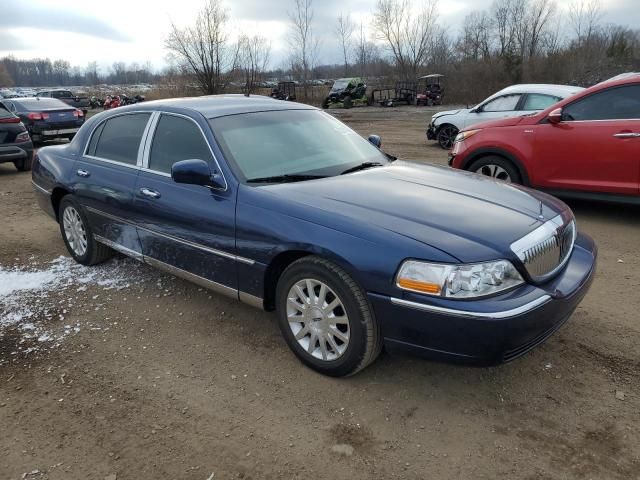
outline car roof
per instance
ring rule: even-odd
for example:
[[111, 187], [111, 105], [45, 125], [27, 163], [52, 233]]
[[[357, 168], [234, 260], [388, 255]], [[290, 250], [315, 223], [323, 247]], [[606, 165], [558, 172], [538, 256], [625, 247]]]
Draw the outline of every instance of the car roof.
[[60, 100], [54, 98], [28, 97], [22, 97], [18, 98], [10, 99], [13, 103], [22, 108], [26, 110], [34, 110], [49, 109], [64, 108], [66, 109], [71, 108], [70, 106]]
[[517, 84], [505, 88], [492, 96], [508, 94], [509, 93], [534, 93], [558, 96], [564, 98], [575, 94], [584, 90], [582, 87], [565, 85], [549, 84]]
[[291, 110], [318, 110], [314, 107], [299, 103], [273, 99], [269, 97], [257, 95], [246, 96], [242, 94], [227, 94], [223, 95], [217, 95], [168, 99], [150, 101], [126, 107], [120, 107], [117, 111], [134, 110], [160, 110], [164, 108], [183, 108], [196, 111], [209, 119], [230, 115], [268, 111]]

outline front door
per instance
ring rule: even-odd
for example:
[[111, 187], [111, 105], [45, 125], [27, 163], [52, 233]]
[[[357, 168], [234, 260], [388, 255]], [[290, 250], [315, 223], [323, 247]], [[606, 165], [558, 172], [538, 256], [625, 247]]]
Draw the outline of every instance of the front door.
[[521, 98], [521, 94], [508, 94], [493, 99], [480, 106], [468, 113], [461, 128], [465, 128], [471, 125], [487, 121], [510, 117], [515, 115], [515, 111]]
[[133, 113], [113, 117], [98, 125], [93, 132], [86, 150], [76, 162], [74, 168], [75, 183], [74, 188], [76, 197], [90, 217], [94, 234], [116, 249], [124, 248], [127, 253], [135, 257], [140, 254], [141, 250], [135, 227], [130, 220], [130, 216], [136, 179], [139, 171], [139, 162], [141, 158], [141, 142], [146, 128], [151, 117], [151, 113]]
[[198, 124], [187, 116], [163, 113], [158, 119], [148, 151], [148, 163], [138, 176], [134, 196], [134, 214], [145, 260], [183, 276], [207, 286], [235, 296], [237, 287], [237, 278], [235, 250], [235, 194], [229, 189], [222, 191], [203, 186], [180, 184], [173, 181], [170, 174], [172, 165], [177, 161], [189, 159], [199, 159], [207, 161], [213, 171], [218, 169], [211, 150]]
[[627, 85], [596, 92], [564, 107], [562, 123], [556, 124], [544, 123], [536, 126], [535, 131], [535, 168], [540, 174], [540, 180], [534, 179], [534, 183], [547, 188], [579, 190], [634, 195], [640, 193], [640, 85]]

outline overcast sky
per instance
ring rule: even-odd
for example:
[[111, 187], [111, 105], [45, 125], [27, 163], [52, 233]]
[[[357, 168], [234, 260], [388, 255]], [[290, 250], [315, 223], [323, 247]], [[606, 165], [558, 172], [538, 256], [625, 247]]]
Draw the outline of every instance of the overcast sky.
[[[171, 22], [181, 25], [188, 24], [202, 5], [203, 0], [111, 0], [107, 2], [94, 0], [0, 0], [2, 15], [0, 30], [0, 56], [11, 54], [21, 58], [43, 57], [67, 59], [73, 65], [84, 67], [89, 61], [97, 61], [104, 74], [114, 61], [145, 63], [149, 60], [156, 69], [166, 65], [164, 43]], [[270, 39], [272, 46], [272, 67], [281, 67], [287, 56], [287, 11], [294, 0], [227, 0], [233, 30], [260, 33]], [[314, 28], [320, 39], [319, 63], [340, 63], [340, 58], [334, 32], [336, 17], [340, 12], [350, 13], [355, 21], [370, 26], [375, 0], [314, 0], [315, 15]], [[494, 0], [442, 0], [439, 5], [439, 23], [457, 34], [463, 17], [472, 10], [488, 8]], [[604, 7], [603, 22], [623, 24], [635, 28], [640, 28], [640, 0], [602, 0]], [[569, 0], [556, 0], [561, 10], [565, 14]]]

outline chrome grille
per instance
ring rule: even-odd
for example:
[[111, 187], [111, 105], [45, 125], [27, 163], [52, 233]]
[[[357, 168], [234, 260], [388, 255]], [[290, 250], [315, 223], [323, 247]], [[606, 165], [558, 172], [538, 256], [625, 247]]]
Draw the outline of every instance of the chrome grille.
[[571, 219], [566, 222], [561, 215], [547, 222], [537, 229], [511, 245], [511, 249], [520, 259], [532, 279], [538, 282], [548, 279], [564, 266], [572, 251], [576, 235], [575, 221]]

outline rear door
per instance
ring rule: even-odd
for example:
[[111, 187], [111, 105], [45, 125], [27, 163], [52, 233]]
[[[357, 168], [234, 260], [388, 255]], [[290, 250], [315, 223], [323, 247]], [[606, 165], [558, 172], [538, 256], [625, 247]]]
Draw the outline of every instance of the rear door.
[[598, 91], [565, 106], [563, 110], [563, 121], [558, 124], [543, 123], [535, 127], [535, 160], [531, 174], [535, 184], [549, 188], [578, 190], [631, 195], [640, 193], [640, 84], [631, 84]]
[[171, 177], [171, 167], [177, 161], [189, 159], [200, 159], [208, 162], [212, 171], [220, 171], [203, 131], [195, 120], [183, 115], [163, 113], [158, 117], [145, 153], [146, 168], [141, 171], [137, 179], [134, 197], [134, 213], [145, 261], [159, 262], [161, 267], [172, 267], [179, 274], [187, 273], [193, 275], [192, 280], [227, 294], [236, 295], [237, 279], [235, 249], [235, 195], [229, 189], [217, 190], [202, 186], [175, 183]]
[[97, 125], [93, 131], [83, 156], [75, 164], [75, 195], [88, 213], [94, 233], [111, 246], [117, 249], [124, 249], [133, 256], [139, 255], [141, 250], [135, 226], [130, 220], [136, 178], [142, 163], [142, 140], [145, 136], [152, 114], [148, 112], [124, 114], [112, 117]]

